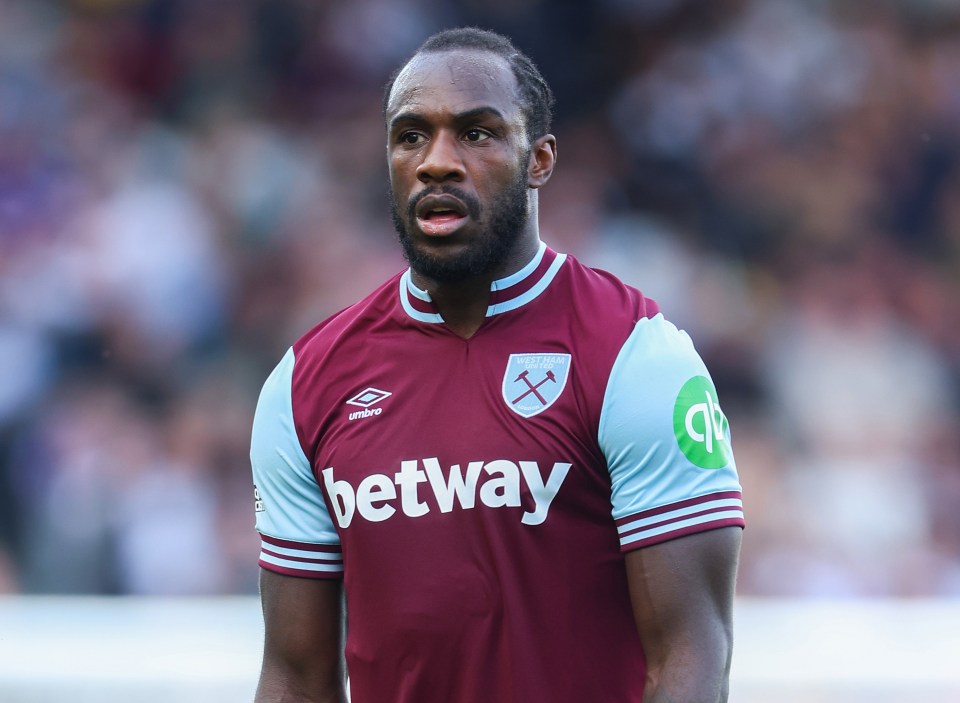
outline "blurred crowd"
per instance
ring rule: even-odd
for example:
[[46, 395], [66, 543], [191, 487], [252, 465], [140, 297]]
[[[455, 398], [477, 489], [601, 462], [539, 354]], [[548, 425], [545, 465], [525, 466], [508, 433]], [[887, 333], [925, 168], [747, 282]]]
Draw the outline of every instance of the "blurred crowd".
[[542, 236], [551, 246], [619, 275], [658, 301], [668, 316], [691, 333], [713, 374], [731, 424], [748, 519], [738, 590], [745, 595], [850, 596], [960, 596], [960, 7], [945, 0], [596, 0], [324, 0], [0, 0], [0, 592], [131, 594], [253, 593], [258, 549], [248, 457], [249, 427], [261, 383], [288, 346], [315, 322], [352, 302], [403, 266], [388, 215], [380, 95], [387, 76], [429, 33], [448, 26], [474, 24], [506, 33], [537, 62], [557, 94], [558, 171], [541, 196]]

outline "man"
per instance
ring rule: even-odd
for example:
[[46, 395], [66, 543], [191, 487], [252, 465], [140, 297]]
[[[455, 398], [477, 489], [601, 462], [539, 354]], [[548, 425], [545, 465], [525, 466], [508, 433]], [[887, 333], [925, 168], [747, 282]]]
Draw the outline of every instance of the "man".
[[550, 179], [558, 150], [549, 129], [552, 95], [534, 65], [503, 37], [471, 28], [442, 32], [427, 41], [387, 86], [384, 104], [394, 220], [410, 266], [366, 298], [322, 323], [294, 344], [265, 384], [255, 417], [252, 446], [266, 642], [257, 701], [342, 701], [345, 695], [341, 659], [342, 586], [348, 615], [345, 655], [353, 703], [601, 703], [726, 700], [731, 650], [731, 608], [743, 515], [727, 425], [712, 383], [690, 340], [637, 291], [539, 242], [536, 191]]

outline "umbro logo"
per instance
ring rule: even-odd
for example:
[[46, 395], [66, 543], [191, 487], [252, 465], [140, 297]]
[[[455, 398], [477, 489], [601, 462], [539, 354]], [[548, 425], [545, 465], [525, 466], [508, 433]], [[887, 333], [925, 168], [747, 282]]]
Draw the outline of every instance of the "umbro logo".
[[368, 387], [353, 397], [346, 401], [346, 404], [364, 408], [361, 410], [352, 412], [347, 416], [350, 421], [382, 414], [383, 409], [378, 407], [374, 408], [373, 406], [378, 404], [393, 394], [391, 392], [385, 391], [372, 387]]

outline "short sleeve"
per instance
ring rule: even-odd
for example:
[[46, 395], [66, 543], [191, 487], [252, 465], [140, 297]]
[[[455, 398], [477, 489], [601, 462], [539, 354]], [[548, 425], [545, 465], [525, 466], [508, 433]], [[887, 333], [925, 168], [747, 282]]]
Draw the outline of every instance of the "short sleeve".
[[254, 419], [250, 452], [255, 492], [256, 527], [261, 536], [260, 567], [287, 575], [315, 578], [340, 578], [343, 568], [339, 537], [330, 518], [322, 493], [301, 446], [295, 429], [292, 405], [292, 378], [295, 361], [294, 352], [290, 349], [268, 378], [261, 392]]
[[744, 526], [741, 490], [731, 444], [730, 429], [711, 378], [688, 335], [659, 315], [639, 320], [612, 367], [603, 402], [598, 437], [611, 477], [612, 507], [622, 551], [628, 551], [689, 534], [727, 526]]

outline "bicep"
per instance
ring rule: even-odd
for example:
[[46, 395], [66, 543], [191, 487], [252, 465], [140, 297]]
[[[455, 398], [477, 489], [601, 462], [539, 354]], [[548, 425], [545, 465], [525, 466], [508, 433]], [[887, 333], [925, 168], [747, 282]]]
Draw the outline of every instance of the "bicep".
[[648, 677], [657, 685], [659, 679], [687, 675], [693, 671], [711, 675], [703, 679], [724, 682], [729, 669], [732, 640], [732, 609], [741, 536], [740, 527], [724, 527], [681, 537], [625, 554], [628, 583], [634, 616], [647, 659]]
[[343, 700], [344, 676], [342, 661], [342, 630], [343, 614], [341, 592], [343, 583], [335, 579], [312, 579], [287, 576], [261, 569], [260, 587], [265, 629], [263, 665], [256, 700], [263, 703], [284, 700], [338, 703]]

